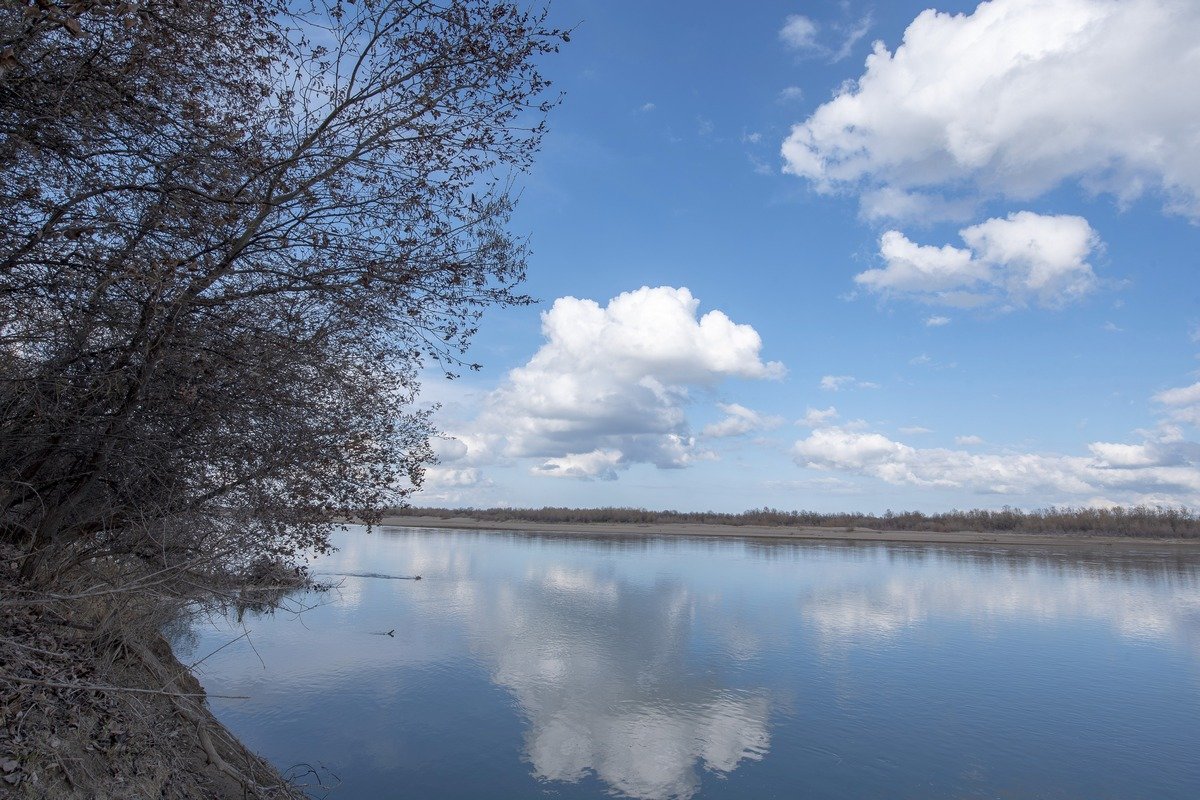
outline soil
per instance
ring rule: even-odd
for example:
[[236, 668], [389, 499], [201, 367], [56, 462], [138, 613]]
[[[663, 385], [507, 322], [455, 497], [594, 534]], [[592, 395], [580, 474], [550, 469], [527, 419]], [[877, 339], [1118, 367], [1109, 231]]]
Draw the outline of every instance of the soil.
[[0, 586], [0, 653], [0, 798], [51, 800], [125, 800], [135, 798], [213, 798], [217, 800], [253, 798], [304, 798], [303, 791], [224, 729], [206, 707], [204, 689], [157, 631], [135, 635], [136, 628], [110, 616], [98, 621], [89, 613], [63, 615], [59, 604], [31, 604], [9, 584]]

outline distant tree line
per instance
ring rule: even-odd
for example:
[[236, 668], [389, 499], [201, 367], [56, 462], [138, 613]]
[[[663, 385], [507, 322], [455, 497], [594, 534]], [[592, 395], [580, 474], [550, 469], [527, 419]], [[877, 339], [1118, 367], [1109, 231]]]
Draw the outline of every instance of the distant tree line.
[[707, 511], [689, 512], [618, 507], [582, 508], [545, 507], [538, 509], [519, 508], [455, 509], [421, 507], [392, 510], [392, 516], [432, 516], [442, 518], [464, 517], [483, 521], [504, 522], [663, 524], [681, 523], [755, 526], [857, 528], [886, 531], [977, 532], [1007, 532], [1037, 534], [1088, 534], [1139, 537], [1200, 538], [1200, 514], [1184, 508], [1138, 506], [1126, 508], [1054, 507], [1029, 511], [1007, 507], [997, 510], [959, 510], [930, 514], [917, 511], [887, 512], [882, 514], [832, 513], [798, 510], [788, 511], [766, 507], [735, 513]]

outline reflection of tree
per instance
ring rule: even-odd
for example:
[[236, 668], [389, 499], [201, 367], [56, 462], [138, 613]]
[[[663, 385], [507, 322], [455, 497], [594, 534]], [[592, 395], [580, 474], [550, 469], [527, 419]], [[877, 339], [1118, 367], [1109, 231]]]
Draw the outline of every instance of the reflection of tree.
[[574, 782], [592, 773], [621, 794], [642, 798], [691, 797], [700, 787], [698, 767], [717, 772], [731, 772], [744, 759], [760, 760], [769, 747], [768, 700], [759, 694], [720, 688], [687, 672], [687, 643], [692, 630], [692, 602], [687, 590], [675, 581], [642, 586], [602, 578], [589, 571], [550, 569], [528, 577], [524, 585], [497, 587], [496, 596], [483, 599], [473, 619], [473, 639], [495, 663], [494, 680], [512, 692], [529, 721], [525, 751], [537, 778]]

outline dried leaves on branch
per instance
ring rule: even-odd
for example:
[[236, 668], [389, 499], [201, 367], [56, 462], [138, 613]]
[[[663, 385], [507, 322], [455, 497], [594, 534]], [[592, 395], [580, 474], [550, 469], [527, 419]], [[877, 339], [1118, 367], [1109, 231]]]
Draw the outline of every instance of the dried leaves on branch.
[[523, 242], [508, 232], [511, 179], [530, 164], [552, 102], [537, 63], [567, 38], [524, 5], [490, 0], [303, 2], [284, 0], [83, 0], [57, 3], [40, 0], [0, 8], [0, 278], [0, 532], [19, 551], [21, 580], [38, 584], [100, 558], [136, 562], [129, 574], [177, 574], [198, 585], [263, 558], [284, 558], [323, 543], [330, 521], [347, 515], [371, 519], [379, 509], [402, 501], [430, 459], [428, 415], [413, 408], [418, 370], [429, 363], [456, 370], [484, 307], [527, 302], [517, 291], [526, 263]]

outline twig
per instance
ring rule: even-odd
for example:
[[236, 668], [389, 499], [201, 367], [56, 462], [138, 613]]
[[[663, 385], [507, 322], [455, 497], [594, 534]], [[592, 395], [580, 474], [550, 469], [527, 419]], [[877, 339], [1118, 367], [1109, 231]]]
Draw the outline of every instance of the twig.
[[235, 643], [241, 639], [249, 636], [250, 630], [246, 629], [241, 635], [227, 642], [205, 656], [189, 665], [187, 669], [190, 671], [225, 648]]
[[92, 691], [114, 691], [161, 695], [176, 697], [197, 697], [201, 698], [210, 697], [224, 699], [253, 699], [249, 696], [245, 696], [199, 693], [187, 693], [171, 692], [162, 690], [112, 686], [95, 684], [64, 683], [17, 677], [4, 676], [1, 680], [27, 684], [51, 687]]
[[252, 639], [249, 636], [251, 630], [244, 628], [245, 633], [243, 635], [247, 637], [247, 641], [253, 651], [260, 662], [260, 664], [264, 671], [267, 669], [265, 662], [254, 644]]
[[34, 652], [59, 658], [72, 658], [71, 654], [60, 652], [51, 651], [23, 644], [9, 637], [0, 636], [0, 640], [9, 645]]

